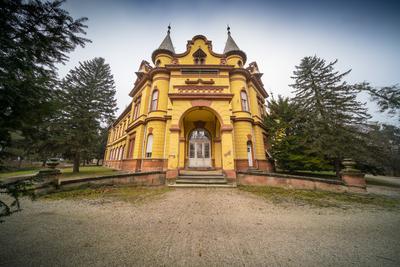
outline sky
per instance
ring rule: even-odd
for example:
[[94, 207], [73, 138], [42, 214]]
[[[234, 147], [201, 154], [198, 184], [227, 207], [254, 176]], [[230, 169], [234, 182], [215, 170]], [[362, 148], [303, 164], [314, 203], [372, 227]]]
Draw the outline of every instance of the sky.
[[[354, 1], [350, 0], [312, 1], [291, 0], [269, 1], [242, 0], [212, 1], [185, 1], [173, 0], [139, 1], [115, 0], [111, 1], [99, 0], [68, 0], [62, 6], [75, 18], [88, 17], [86, 37], [93, 41], [83, 48], [79, 47], [69, 55], [70, 59], [66, 64], [59, 66], [59, 74], [61, 78], [82, 61], [102, 56], [110, 64], [116, 87], [116, 95], [119, 112], [127, 106], [131, 100], [128, 94], [132, 88], [140, 62], [144, 60], [151, 62], [151, 54], [160, 44], [166, 34], [168, 24], [171, 23], [171, 36], [176, 53], [185, 52], [187, 40], [198, 34], [204, 35], [212, 42], [214, 51], [222, 53], [227, 37], [226, 25], [230, 24], [232, 36], [238, 45], [247, 55], [247, 64], [255, 60], [264, 75], [262, 79], [268, 93], [274, 95], [293, 96], [291, 87], [293, 70], [303, 57], [316, 55], [328, 61], [338, 59], [337, 70], [342, 71], [353, 69], [346, 79], [350, 83], [368, 81], [373, 87], [400, 84], [400, 1]], [[367, 95], [361, 95], [360, 100], [366, 103], [374, 120], [397, 123], [397, 119], [377, 112], [377, 108]]]

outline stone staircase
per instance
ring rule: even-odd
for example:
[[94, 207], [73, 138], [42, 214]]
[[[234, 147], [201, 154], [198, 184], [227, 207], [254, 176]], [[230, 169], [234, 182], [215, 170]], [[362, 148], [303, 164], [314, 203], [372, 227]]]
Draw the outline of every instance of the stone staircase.
[[236, 187], [236, 184], [229, 183], [223, 173], [219, 170], [206, 170], [202, 171], [190, 170], [181, 170], [178, 177], [176, 179], [175, 183], [168, 185], [171, 187], [194, 187], [198, 188], [204, 187], [231, 188]]

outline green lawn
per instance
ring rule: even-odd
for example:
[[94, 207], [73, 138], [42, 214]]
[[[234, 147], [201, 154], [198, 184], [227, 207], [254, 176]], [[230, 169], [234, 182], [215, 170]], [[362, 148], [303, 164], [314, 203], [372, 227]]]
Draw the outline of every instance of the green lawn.
[[[72, 167], [60, 169], [62, 173], [62, 177], [60, 178], [74, 178], [87, 177], [101, 175], [110, 174], [116, 172], [114, 173], [118, 172], [116, 170], [101, 166], [84, 166], [86, 167], [81, 166], [80, 168], [80, 172], [78, 173], [73, 173], [72, 171]], [[33, 174], [37, 173], [39, 169], [32, 169], [30, 170], [25, 170], [9, 172], [0, 173], [0, 179], [8, 178], [9, 177], [25, 175]]]
[[32, 169], [30, 170], [22, 170], [10, 172], [4, 172], [0, 173], [0, 179], [5, 178], [16, 176], [26, 175], [33, 174], [38, 173], [36, 172], [40, 169]]
[[240, 190], [246, 191], [260, 196], [267, 200], [277, 204], [293, 203], [297, 205], [308, 205], [316, 207], [334, 207], [346, 209], [357, 207], [361, 208], [368, 207], [382, 208], [392, 210], [399, 210], [400, 206], [400, 199], [385, 196], [369, 194], [343, 193], [338, 193], [323, 191], [311, 190], [289, 189], [264, 186], [239, 186]]
[[79, 173], [73, 173], [72, 171], [72, 167], [70, 168], [65, 168], [61, 169], [62, 174], [62, 178], [77, 178], [95, 176], [100, 175], [104, 175], [113, 173], [117, 173], [118, 171], [113, 169], [101, 166], [86, 166], [84, 167], [80, 167], [80, 169]]

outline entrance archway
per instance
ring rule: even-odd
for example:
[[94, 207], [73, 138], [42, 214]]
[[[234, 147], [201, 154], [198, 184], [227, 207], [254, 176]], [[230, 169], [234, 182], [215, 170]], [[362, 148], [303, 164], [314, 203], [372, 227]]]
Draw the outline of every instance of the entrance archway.
[[182, 130], [180, 133], [180, 142], [179, 167], [183, 168], [216, 169], [222, 168], [221, 126], [219, 114], [207, 107], [193, 107], [182, 114], [179, 125]]
[[188, 164], [190, 168], [207, 168], [212, 167], [211, 158], [211, 136], [206, 129], [202, 128], [196, 128], [190, 133], [188, 142], [189, 142], [188, 152], [189, 152], [188, 158], [189, 158]]

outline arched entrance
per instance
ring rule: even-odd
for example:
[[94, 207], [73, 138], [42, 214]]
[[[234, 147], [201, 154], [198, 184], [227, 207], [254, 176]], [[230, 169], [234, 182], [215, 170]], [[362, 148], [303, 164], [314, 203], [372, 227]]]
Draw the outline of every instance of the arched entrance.
[[211, 158], [211, 136], [206, 129], [202, 128], [196, 128], [190, 133], [188, 143], [189, 141], [188, 156], [189, 160], [188, 163], [190, 168], [207, 168], [212, 167]]
[[179, 138], [179, 168], [218, 169], [222, 168], [222, 157], [221, 134], [221, 126], [219, 114], [210, 108], [206, 107], [193, 107], [182, 114], [179, 124], [181, 129]]

